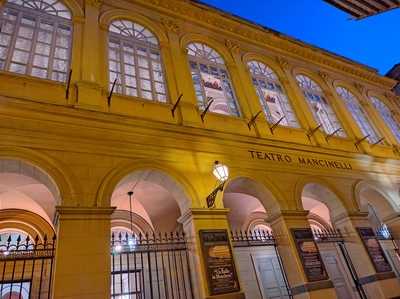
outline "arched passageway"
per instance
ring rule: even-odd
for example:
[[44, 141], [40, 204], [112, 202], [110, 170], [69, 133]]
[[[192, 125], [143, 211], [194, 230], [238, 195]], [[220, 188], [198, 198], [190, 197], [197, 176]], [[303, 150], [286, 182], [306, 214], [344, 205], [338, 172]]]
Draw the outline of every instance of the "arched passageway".
[[0, 298], [24, 298], [41, 296], [46, 297], [51, 293], [51, 280], [55, 250], [55, 230], [56, 224], [55, 219], [56, 205], [61, 203], [61, 198], [59, 190], [53, 179], [45, 171], [31, 163], [15, 159], [0, 159], [0, 266], [3, 270], [0, 280]]
[[283, 269], [272, 233], [270, 225], [267, 221], [267, 217], [273, 213], [279, 210], [279, 205], [276, 199], [270, 190], [261, 183], [246, 177], [239, 177], [229, 181], [224, 191], [223, 198], [224, 207], [229, 209], [228, 218], [229, 224], [232, 231], [233, 249], [238, 270], [241, 279], [241, 283], [247, 298], [259, 299], [272, 297], [277, 298], [287, 298], [288, 294], [288, 286]]
[[191, 206], [190, 199], [186, 196], [184, 188], [171, 176], [162, 171], [154, 169], [144, 169], [135, 171], [125, 176], [116, 186], [111, 197], [111, 205], [116, 208], [111, 217], [112, 242], [111, 263], [111, 291], [112, 297], [129, 296], [140, 298], [151, 295], [152, 298], [191, 298], [192, 286], [189, 277], [189, 271], [187, 249], [182, 227], [178, 220], [187, 208]]

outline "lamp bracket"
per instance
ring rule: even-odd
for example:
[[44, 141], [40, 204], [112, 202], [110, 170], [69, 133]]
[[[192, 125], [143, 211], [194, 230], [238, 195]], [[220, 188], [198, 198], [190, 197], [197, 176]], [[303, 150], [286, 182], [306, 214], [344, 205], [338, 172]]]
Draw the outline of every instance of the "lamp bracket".
[[222, 193], [225, 183], [226, 182], [223, 182], [218, 186], [208, 195], [206, 199], [207, 203], [207, 207], [210, 208], [214, 207], [215, 205], [215, 200], [218, 193], [220, 190]]

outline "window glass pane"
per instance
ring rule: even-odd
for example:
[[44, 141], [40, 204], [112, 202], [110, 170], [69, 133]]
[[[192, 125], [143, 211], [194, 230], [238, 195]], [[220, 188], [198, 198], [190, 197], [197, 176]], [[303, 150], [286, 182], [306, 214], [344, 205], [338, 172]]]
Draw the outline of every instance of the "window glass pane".
[[61, 48], [56, 48], [55, 50], [55, 54], [54, 54], [56, 58], [65, 59], [69, 58], [68, 57], [68, 54], [67, 49]]
[[297, 75], [296, 79], [299, 86], [302, 90], [305, 98], [306, 99], [314, 118], [318, 125], [321, 125], [326, 134], [333, 134], [340, 137], [346, 137], [346, 134], [341, 125], [333, 109], [330, 104], [326, 99], [324, 95], [322, 90], [318, 84], [308, 77], [304, 75]]
[[11, 36], [4, 34], [0, 34], [0, 45], [7, 46], [9, 45], [11, 38]]
[[65, 60], [61, 60], [55, 59], [53, 63], [53, 69], [58, 71], [65, 72], [67, 71], [67, 62]]
[[0, 59], [5, 59], [7, 54], [7, 48], [4, 47], [0, 47]]
[[374, 107], [379, 113], [386, 124], [389, 127], [393, 134], [396, 138], [399, 143], [400, 141], [400, 126], [398, 122], [396, 120], [393, 114], [387, 105], [379, 99], [375, 97], [370, 97], [370, 99]]
[[11, 62], [9, 70], [12, 72], [21, 73], [21, 74], [25, 73], [26, 69], [26, 66], [18, 64], [12, 63]]
[[354, 119], [361, 131], [364, 136], [368, 137], [367, 139], [370, 143], [374, 143], [379, 140], [377, 132], [370, 121], [365, 111], [361, 106], [358, 100], [351, 92], [346, 89], [342, 87], [337, 87], [336, 90], [341, 99], [345, 102], [347, 108], [352, 115]]
[[47, 76], [47, 71], [46, 69], [36, 68], [32, 68], [32, 75], [37, 77], [46, 78]]
[[57, 36], [56, 41], [56, 45], [61, 47], [68, 48], [69, 38], [64, 36]]
[[252, 80], [267, 119], [271, 124], [275, 124], [279, 123], [280, 125], [294, 127], [299, 127], [298, 121], [286, 95], [280, 85], [278, 78], [270, 68], [261, 62], [252, 61], [248, 63], [248, 67], [253, 80]]
[[32, 28], [24, 27], [20, 27], [18, 32], [18, 36], [27, 38], [31, 39], [33, 36], [33, 30]]
[[45, 20], [42, 20], [40, 24], [40, 28], [43, 29], [48, 30], [46, 31], [51, 31], [51, 33], [54, 29], [54, 24]]
[[26, 15], [22, 15], [24, 16], [21, 19], [21, 24], [28, 25], [34, 27], [36, 25], [36, 21], [34, 17]]
[[50, 46], [46, 44], [40, 43], [36, 43], [36, 46], [35, 53], [47, 56], [51, 55], [50, 54]]
[[29, 52], [20, 51], [18, 50], [14, 50], [13, 56], [12, 59], [13, 62], [18, 62], [23, 64], [27, 64], [29, 57]]
[[32, 48], [31, 47], [32, 42], [30, 40], [21, 38], [17, 38], [15, 48], [23, 50], [28, 51]]
[[0, 32], [11, 34], [12, 34], [14, 30], [14, 25], [12, 23], [6, 22], [8, 23], [3, 23], [2, 27], [1, 25], [1, 30]]
[[224, 61], [216, 51], [206, 45], [199, 43], [194, 43], [187, 46], [189, 58], [190, 66], [192, 70], [192, 77], [198, 101], [199, 108], [203, 111], [212, 99], [212, 102], [209, 111], [227, 115], [240, 116], [236, 99], [225, 66]]
[[[165, 93], [165, 88], [160, 88], [166, 83], [160, 62], [154, 63], [155, 60], [160, 61], [160, 52], [158, 48], [158, 42], [152, 33], [142, 26], [127, 20], [117, 20], [112, 23], [109, 28], [109, 59], [110, 81], [115, 77], [112, 73], [119, 71], [116, 65], [115, 61], [121, 60], [123, 67], [123, 73], [120, 73], [121, 79], [121, 88], [119, 92], [123, 92], [124, 94], [138, 96], [146, 99], [150, 99], [158, 101], [161, 100], [165, 102], [167, 96], [159, 97], [155, 94], [156, 83], [160, 93]], [[140, 90], [136, 90], [136, 86], [139, 79]]]

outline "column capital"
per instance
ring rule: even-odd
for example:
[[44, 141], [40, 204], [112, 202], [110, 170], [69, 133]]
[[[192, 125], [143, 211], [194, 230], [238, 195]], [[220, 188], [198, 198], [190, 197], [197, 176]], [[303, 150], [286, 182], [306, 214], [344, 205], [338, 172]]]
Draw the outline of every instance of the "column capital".
[[89, 219], [87, 218], [94, 219], [100, 219], [109, 218], [114, 211], [116, 207], [83, 207], [63, 206], [56, 206], [56, 217], [66, 219]]
[[275, 221], [281, 217], [285, 219], [289, 219], [287, 218], [294, 219], [303, 219], [307, 217], [309, 213], [309, 211], [305, 210], [282, 210], [274, 214], [268, 216], [266, 220], [267, 223], [271, 223]]
[[192, 208], [194, 209], [190, 209], [183, 214], [178, 220], [179, 223], [183, 224], [194, 219], [226, 219], [227, 216], [230, 210], [225, 208], [216, 208], [212, 209], [202, 208]]

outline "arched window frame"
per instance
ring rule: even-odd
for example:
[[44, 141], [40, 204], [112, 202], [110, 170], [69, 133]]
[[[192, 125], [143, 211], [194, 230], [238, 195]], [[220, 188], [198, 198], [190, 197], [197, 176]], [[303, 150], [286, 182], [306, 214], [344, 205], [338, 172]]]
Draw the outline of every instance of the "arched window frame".
[[346, 133], [335, 112], [333, 108], [327, 99], [322, 89], [312, 78], [305, 74], [296, 74], [295, 78], [301, 91], [302, 91], [303, 95], [306, 100], [316, 122], [321, 125], [323, 129], [326, 134], [333, 134], [336, 136], [343, 138], [347, 137]]
[[[221, 55], [212, 47], [202, 42], [191, 42], [186, 47], [188, 55], [189, 65], [189, 69], [191, 73], [199, 110], [204, 111], [212, 99], [214, 100], [209, 109], [210, 112], [240, 117], [241, 115], [240, 109], [229, 72]], [[213, 79], [218, 88], [214, 88], [205, 86], [203, 77], [207, 77], [209, 79]], [[223, 108], [227, 107], [226, 111], [217, 108], [220, 104]], [[217, 96], [221, 98], [219, 102]]]
[[373, 144], [379, 141], [380, 138], [377, 130], [371, 121], [367, 113], [360, 103], [358, 98], [348, 89], [342, 86], [336, 86], [335, 90], [339, 96], [339, 97], [345, 104], [348, 110], [352, 116], [357, 125], [364, 136], [368, 136], [367, 139], [369, 143]]
[[71, 12], [61, 1], [35, 0], [8, 0], [2, 10], [0, 18], [0, 25], [1, 29], [0, 38], [0, 70], [61, 82], [66, 82], [71, 63], [73, 28]]
[[[164, 64], [158, 38], [148, 27], [134, 21], [123, 18], [114, 20], [108, 25], [108, 67], [109, 87], [111, 91], [115, 81], [115, 87], [114, 91], [119, 94], [137, 97], [143, 99], [164, 103], [168, 103], [168, 95]], [[118, 33], [112, 30], [117, 30], [118, 28], [123, 29]]]
[[392, 112], [386, 104], [376, 96], [370, 96], [369, 98], [373, 106], [379, 114], [393, 134], [397, 140], [399, 143], [400, 141], [400, 126], [398, 122], [395, 118]]
[[296, 115], [285, 91], [277, 75], [269, 66], [258, 60], [251, 60], [247, 62], [247, 67], [251, 77], [253, 85], [259, 98], [260, 103], [263, 108], [265, 116], [270, 124], [278, 123], [283, 126], [299, 128], [300, 126]]

